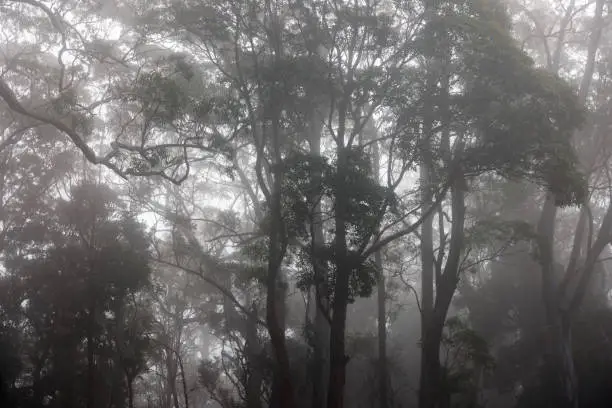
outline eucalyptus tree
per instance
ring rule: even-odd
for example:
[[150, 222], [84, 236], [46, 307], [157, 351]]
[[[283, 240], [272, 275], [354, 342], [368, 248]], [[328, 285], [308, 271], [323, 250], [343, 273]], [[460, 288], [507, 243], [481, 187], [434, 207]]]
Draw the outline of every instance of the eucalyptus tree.
[[[262, 223], [268, 242], [267, 323], [284, 384], [280, 389], [282, 406], [291, 406], [294, 397], [290, 380], [288, 362], [283, 333], [277, 317], [277, 276], [291, 237], [311, 245], [307, 224], [308, 208], [317, 196], [325, 196], [325, 202], [334, 204], [330, 213], [336, 230], [327, 243], [317, 243], [307, 251], [317, 251], [317, 257], [334, 270], [328, 278], [333, 284], [327, 296], [333, 297], [331, 314], [329, 404], [336, 407], [342, 404], [345, 365], [344, 336], [346, 313], [352, 290], [359, 291], [360, 277], [365, 277], [365, 295], [370, 290], [373, 279], [363, 265], [369, 256], [382, 246], [379, 235], [374, 246], [368, 245], [391, 197], [371, 182], [367, 157], [356, 146], [364, 124], [387, 98], [387, 91], [398, 79], [398, 74], [409, 59], [406, 49], [393, 40], [409, 41], [410, 31], [399, 22], [399, 9], [384, 16], [382, 5], [376, 4], [354, 7], [345, 3], [337, 10], [329, 4], [267, 4], [253, 1], [244, 6], [236, 4], [187, 5], [168, 8], [173, 21], [193, 55], [216, 64], [219, 81], [227, 84], [227, 93], [241, 109], [235, 113], [233, 127], [240, 130], [256, 160], [254, 164], [257, 183], [268, 212]], [[295, 133], [305, 133], [301, 108], [312, 102], [312, 94], [328, 105], [326, 118], [318, 114], [334, 147], [328, 154], [336, 158], [328, 164], [327, 159], [304, 154], [304, 142], [287, 137]], [[364, 195], [368, 207], [359, 211], [358, 194]], [[366, 225], [361, 220], [364, 210], [370, 218]], [[306, 194], [306, 211], [300, 202]], [[399, 164], [407, 169], [409, 158]], [[319, 183], [311, 181], [318, 174]], [[364, 112], [367, 102], [371, 106]]]
[[425, 148], [421, 155], [421, 178], [422, 198], [426, 204], [431, 202], [430, 186], [450, 182], [450, 195], [448, 199], [450, 231], [445, 233], [443, 205], [438, 216], [440, 238], [434, 241], [432, 224], [434, 217], [429, 217], [421, 229], [422, 283], [422, 348], [420, 388], [420, 406], [424, 408], [444, 406], [445, 402], [437, 392], [441, 385], [439, 352], [446, 316], [460, 277], [469, 248], [468, 232], [478, 226], [466, 218], [466, 198], [472, 185], [479, 175], [492, 172], [508, 178], [527, 178], [546, 187], [557, 195], [553, 205], [569, 205], [580, 203], [585, 194], [584, 180], [577, 169], [575, 155], [570, 143], [573, 130], [582, 123], [582, 110], [572, 90], [557, 77], [535, 68], [532, 60], [519, 50], [510, 35], [508, 20], [502, 4], [473, 2], [463, 4], [460, 8], [437, 2], [425, 5], [430, 13], [422, 39], [426, 51], [428, 76], [421, 91], [422, 107], [415, 122], [420, 125]]
[[[548, 351], [544, 360], [550, 374], [545, 374], [555, 398], [548, 401], [556, 406], [578, 406], [577, 383], [572, 355], [571, 330], [573, 317], [578, 311], [596, 272], [601, 253], [611, 240], [612, 214], [609, 199], [610, 184], [606, 182], [609, 157], [601, 124], [607, 121], [607, 105], [601, 97], [607, 93], [607, 69], [598, 68], [606, 65], [604, 38], [609, 35], [605, 17], [607, 7], [604, 1], [591, 1], [579, 2], [572, 1], [563, 3], [564, 9], [555, 16], [554, 10], [548, 13], [540, 4], [540, 12], [534, 12], [534, 5], [517, 3], [517, 9], [523, 25], [537, 28], [535, 39], [539, 47], [532, 48], [533, 54], [541, 56], [543, 63], [549, 70], [562, 73], [579, 88], [579, 100], [590, 108], [587, 124], [583, 130], [575, 134], [573, 142], [578, 151], [582, 170], [589, 178], [589, 191], [577, 216], [575, 231], [567, 251], [559, 245], [559, 226], [562, 222], [553, 203], [554, 195], [546, 195], [538, 226], [539, 235], [537, 257], [541, 265], [542, 279], [542, 297], [546, 305], [547, 324], [550, 329]], [[555, 265], [563, 262], [565, 270], [562, 278], [555, 278]], [[581, 76], [575, 75], [572, 71], [576, 66], [580, 67]], [[556, 33], [552, 38], [542, 34], [552, 30]], [[581, 43], [572, 42], [580, 37]]]
[[[582, 199], [581, 176], [576, 173], [567, 137], [582, 117], [571, 91], [553, 76], [539, 72], [511, 41], [502, 7], [496, 3], [299, 1], [157, 2], [154, 8], [137, 1], [95, 8], [97, 2], [62, 2], [49, 6], [36, 0], [13, 0], [2, 3], [11, 50], [4, 57], [6, 69], [0, 79], [0, 95], [8, 107], [24, 119], [51, 126], [67, 135], [89, 161], [107, 166], [120, 175], [154, 176], [180, 185], [203, 161], [225, 169], [234, 166], [240, 178], [257, 180], [247, 192], [259, 228], [259, 262], [265, 263], [266, 325], [277, 364], [271, 398], [273, 406], [295, 407], [295, 393], [285, 335], [283, 267], [292, 263], [287, 254], [298, 254], [304, 287], [315, 287], [317, 316], [329, 322], [329, 374], [326, 387], [317, 381], [312, 404], [342, 407], [347, 361], [345, 337], [348, 304], [356, 297], [370, 295], [376, 279], [376, 266], [371, 258], [386, 245], [417, 230], [421, 224], [423, 282], [421, 406], [430, 408], [442, 403], [434, 395], [441, 381], [439, 351], [445, 319], [457, 282], [466, 245], [466, 194], [473, 179], [483, 172], [496, 172], [506, 177], [527, 177], [547, 186], [556, 196], [554, 204], [569, 204]], [[372, 145], [364, 128], [373, 121], [379, 126], [387, 167], [385, 184], [372, 175]], [[402, 185], [402, 179], [419, 165], [421, 174], [420, 190]], [[198, 268], [219, 269], [220, 263], [204, 251], [198, 251]], [[440, 249], [434, 259], [433, 212], [440, 212]], [[318, 344], [320, 374], [325, 374], [324, 325], [320, 324]], [[177, 239], [176, 245], [200, 247], [191, 227], [180, 228], [187, 239]], [[112, 141], [104, 151], [93, 151], [92, 141]], [[449, 205], [451, 229], [446, 238], [444, 211]], [[248, 172], [239, 161], [249, 155], [253, 159]], [[234, 296], [226, 286], [215, 286], [229, 298]], [[18, 35], [29, 30], [38, 38]]]

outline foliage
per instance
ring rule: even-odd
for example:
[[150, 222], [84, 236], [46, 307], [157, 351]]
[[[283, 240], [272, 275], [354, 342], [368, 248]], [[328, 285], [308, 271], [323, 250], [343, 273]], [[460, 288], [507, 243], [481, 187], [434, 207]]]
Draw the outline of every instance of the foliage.
[[[8, 321], [23, 328], [22, 362], [27, 370], [20, 370], [17, 377], [22, 385], [13, 392], [17, 395], [24, 389], [32, 389], [34, 394], [28, 397], [34, 405], [42, 403], [41, 398], [48, 399], [50, 406], [64, 406], [86, 396], [86, 389], [102, 387], [102, 383], [95, 378], [106, 375], [113, 379], [112, 365], [120, 363], [132, 379], [144, 369], [145, 350], [150, 347], [145, 334], [149, 331], [146, 314], [141, 314], [130, 321], [130, 309], [136, 311], [138, 306], [134, 296], [147, 285], [149, 272], [146, 242], [138, 224], [128, 218], [114, 217], [119, 214], [110, 199], [109, 191], [89, 184], [74, 188], [71, 200], [58, 202], [58, 224], [49, 226], [61, 233], [65, 240], [42, 243], [41, 255], [35, 259], [14, 257], [9, 264], [11, 274], [2, 278], [4, 290], [2, 309], [10, 316], [12, 311], [19, 311]], [[88, 364], [94, 364], [94, 383], [76, 379], [87, 379]], [[97, 358], [97, 363], [78, 345], [84, 342]], [[113, 398], [117, 397], [114, 390], [110, 390]]]

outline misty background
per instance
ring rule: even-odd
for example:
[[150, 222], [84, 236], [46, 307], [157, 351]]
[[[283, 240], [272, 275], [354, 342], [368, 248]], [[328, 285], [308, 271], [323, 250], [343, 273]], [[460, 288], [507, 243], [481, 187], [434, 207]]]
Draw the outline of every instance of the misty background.
[[0, 407], [65, 408], [602, 408], [612, 406], [612, 139], [612, 5], [599, 0], [0, 0]]

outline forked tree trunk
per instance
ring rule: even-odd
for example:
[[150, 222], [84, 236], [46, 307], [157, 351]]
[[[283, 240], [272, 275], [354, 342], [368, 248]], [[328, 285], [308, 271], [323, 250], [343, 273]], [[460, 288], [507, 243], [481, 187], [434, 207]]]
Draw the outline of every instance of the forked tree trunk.
[[446, 388], [442, 381], [440, 358], [440, 349], [444, 327], [449, 308], [459, 280], [460, 265], [464, 242], [465, 201], [464, 192], [464, 182], [462, 177], [455, 176], [457, 180], [453, 183], [451, 200], [452, 214], [451, 238], [446, 263], [444, 269], [436, 279], [436, 292], [433, 306], [427, 315], [423, 314], [422, 321], [422, 337], [421, 370], [419, 397], [419, 408], [443, 408], [443, 403], [448, 400], [448, 395], [444, 396], [442, 392]]

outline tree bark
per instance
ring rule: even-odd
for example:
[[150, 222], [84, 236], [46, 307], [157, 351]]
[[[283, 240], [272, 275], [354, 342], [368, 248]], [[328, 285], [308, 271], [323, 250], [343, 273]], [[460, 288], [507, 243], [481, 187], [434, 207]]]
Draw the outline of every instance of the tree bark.
[[378, 318], [378, 349], [379, 371], [379, 408], [388, 408], [389, 404], [388, 385], [389, 378], [387, 360], [387, 348], [386, 344], [387, 340], [386, 323], [386, 296], [385, 279], [383, 267], [382, 256], [380, 252], [376, 252], [375, 257], [375, 263], [379, 273], [377, 288]]
[[273, 177], [273, 184], [269, 202], [271, 213], [268, 259], [268, 269], [266, 285], [267, 292], [266, 303], [266, 322], [277, 365], [275, 373], [276, 379], [273, 386], [273, 395], [279, 395], [272, 401], [274, 408], [290, 408], [294, 406], [294, 394], [289, 359], [286, 346], [285, 331], [279, 315], [278, 289], [281, 265], [286, 251], [286, 240], [282, 216], [281, 192], [282, 174], [278, 167], [282, 161], [280, 149], [280, 137], [279, 133], [280, 119], [277, 107], [272, 127], [276, 167]]
[[[388, 392], [389, 379], [387, 359], [386, 302], [386, 284], [381, 251], [376, 251], [374, 261], [378, 272], [377, 293], [377, 301], [378, 317], [377, 321], [378, 329], [378, 357], [379, 361], [378, 372], [379, 388], [378, 392], [379, 400], [379, 408], [387, 408], [389, 405], [389, 390]], [[375, 179], [377, 183], [379, 182], [380, 166], [380, 153], [379, 142], [373, 143], [373, 169], [375, 173]], [[373, 124], [369, 120], [368, 127], [368, 132], [372, 140], [375, 140], [376, 134]]]
[[128, 379], [127, 377], [127, 382], [128, 402], [128, 407], [130, 408], [134, 408], [134, 393], [133, 386], [134, 378], [130, 377]]
[[464, 182], [463, 177], [455, 176], [456, 180], [453, 184], [451, 197], [452, 217], [451, 238], [449, 252], [444, 270], [436, 281], [436, 294], [433, 308], [430, 312], [427, 320], [423, 319], [424, 334], [422, 339], [421, 372], [419, 400], [419, 408], [443, 408], [442, 403], [451, 396], [441, 394], [442, 390], [446, 389], [442, 383], [440, 360], [440, 349], [444, 327], [448, 311], [459, 280], [459, 275], [461, 260], [461, 255], [464, 245], [465, 202], [464, 191]]
[[555, 315], [548, 318], [550, 324], [554, 325], [548, 328], [547, 345], [547, 350], [544, 356], [545, 365], [544, 376], [544, 381], [545, 391], [550, 393], [548, 398], [547, 408], [576, 408], [579, 406], [577, 381], [575, 370], [572, 351], [571, 328], [569, 314], [556, 312]]
[[[263, 378], [261, 364], [259, 364], [261, 351], [260, 348], [259, 339], [257, 335], [257, 323], [253, 318], [246, 316], [246, 346], [247, 360], [249, 367], [249, 375], [247, 379], [246, 392], [246, 400], [247, 408], [261, 408], [261, 387]], [[254, 302], [251, 309], [255, 317], [257, 314], [257, 310]]]
[[346, 219], [347, 197], [346, 193], [342, 188], [345, 184], [345, 173], [347, 169], [347, 154], [345, 150], [344, 141], [346, 113], [346, 103], [342, 103], [339, 112], [339, 128], [337, 134], [337, 170], [335, 184], [335, 204], [334, 208], [336, 273], [333, 295], [331, 328], [330, 335], [330, 373], [328, 389], [328, 408], [344, 408], [344, 389], [346, 378], [346, 366], [348, 359], [345, 353], [345, 335], [349, 289], [349, 282], [352, 266], [347, 249], [346, 236]]
[[124, 298], [123, 293], [119, 297], [118, 303], [115, 308], [115, 339], [114, 362], [112, 384], [112, 399], [114, 408], [122, 408], [125, 406], [125, 402], [123, 386], [124, 381], [123, 380], [124, 375], [123, 368], [123, 354], [124, 340], [123, 336], [124, 326], [124, 307], [122, 303]]
[[[276, 289], [276, 314], [278, 323], [284, 335], [286, 329], [286, 312], [285, 308], [286, 294], [286, 282], [281, 274], [279, 273]], [[270, 407], [279, 407], [282, 402], [282, 392], [284, 381], [283, 375], [278, 367], [274, 370], [273, 377], [273, 383]]]
[[[313, 362], [314, 366], [312, 372], [313, 391], [311, 404], [312, 408], [325, 408], [327, 393], [327, 383], [329, 376], [329, 350], [330, 326], [326, 313], [329, 308], [328, 301], [328, 289], [327, 285], [328, 277], [327, 269], [318, 258], [318, 252], [325, 244], [323, 229], [321, 197], [315, 197], [316, 202], [313, 209], [311, 232], [312, 257], [314, 276], [314, 339]], [[321, 136], [323, 128], [323, 115], [314, 107], [310, 115], [309, 132], [309, 142], [311, 154], [316, 157], [321, 155]], [[314, 174], [315, 177], [320, 178], [320, 174]]]
[[183, 390], [184, 404], [185, 408], [189, 408], [189, 398], [187, 385], [187, 381], [184, 367], [183, 362], [181, 355], [177, 353], [177, 358], [179, 365], [179, 366], [181, 373], [181, 377]]
[[[419, 408], [430, 408], [434, 407], [436, 396], [436, 387], [439, 370], [435, 362], [439, 360], [439, 350], [434, 350], [437, 341], [431, 326], [433, 318], [434, 294], [434, 271], [433, 226], [433, 213], [426, 217], [421, 226], [421, 318], [421, 354], [419, 388]], [[430, 208], [433, 200], [433, 164], [430, 158], [433, 121], [431, 114], [433, 107], [428, 97], [423, 120], [423, 131], [424, 139], [421, 154], [422, 158], [420, 169], [420, 191], [422, 208]], [[426, 91], [429, 96], [433, 93], [433, 77], [430, 73]]]
[[86, 341], [87, 355], [87, 379], [86, 402], [86, 408], [94, 408], [95, 388], [95, 382], [94, 341], [95, 315], [95, 304], [90, 307], [87, 325], [87, 337]]

